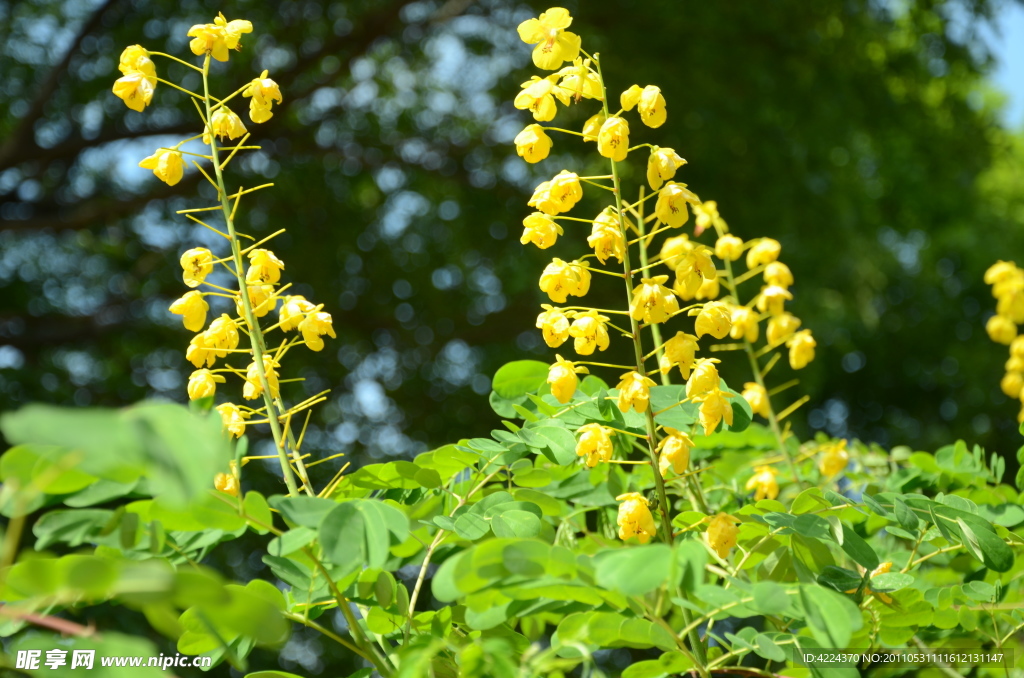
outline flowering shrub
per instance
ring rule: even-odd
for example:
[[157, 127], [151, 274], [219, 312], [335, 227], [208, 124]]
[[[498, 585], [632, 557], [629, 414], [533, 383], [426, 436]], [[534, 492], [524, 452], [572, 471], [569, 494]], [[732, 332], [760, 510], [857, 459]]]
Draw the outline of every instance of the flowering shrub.
[[[497, 370], [488, 402], [505, 427], [404, 460], [366, 465], [314, 488], [303, 448], [304, 422], [323, 393], [287, 406], [280, 370], [290, 349], [322, 350], [334, 328], [322, 306], [285, 292], [283, 259], [262, 246], [281, 232], [250, 236], [237, 230], [242, 196], [268, 186], [229, 188], [224, 170], [250, 139], [244, 122], [227, 106], [238, 94], [250, 99], [250, 121], [264, 123], [284, 96], [266, 71], [220, 99], [210, 93], [210, 60], [226, 61], [254, 26], [221, 17], [187, 32], [202, 67], [135, 45], [123, 51], [113, 94], [143, 112], [161, 84], [152, 57], [175, 59], [202, 74], [203, 93], [184, 90], [196, 103], [202, 131], [171, 148], [159, 148], [139, 164], [173, 186], [191, 165], [217, 190], [218, 204], [180, 212], [228, 241], [223, 254], [192, 247], [180, 257], [186, 293], [169, 308], [194, 333], [185, 355], [196, 369], [187, 381], [191, 407], [146, 402], [123, 410], [65, 410], [36, 404], [2, 417], [0, 427], [13, 446], [0, 459], [0, 509], [9, 519], [0, 560], [3, 629], [9, 656], [39, 647], [94, 648], [101, 640], [75, 617], [91, 605], [116, 604], [174, 643], [177, 651], [246, 671], [254, 647], [280, 648], [299, 624], [349, 653], [351, 677], [504, 676], [859, 675], [858, 662], [830, 663], [821, 650], [904, 648], [1019, 650], [1022, 627], [1018, 526], [1024, 523], [1018, 490], [1003, 482], [1004, 461], [958, 441], [931, 454], [821, 438], [801, 443], [789, 431], [788, 419], [807, 399], [786, 397], [796, 379], [769, 386], [773, 370], [801, 370], [815, 357], [812, 331], [786, 309], [795, 281], [776, 240], [733, 234], [715, 204], [679, 181], [686, 161], [673, 149], [629, 141], [667, 123], [667, 103], [657, 85], [631, 85], [612, 104], [599, 54], [587, 53], [566, 9], [553, 8], [518, 26], [541, 75], [524, 83], [513, 104], [535, 119], [514, 139], [519, 155], [530, 164], [548, 159], [556, 132], [594, 144], [608, 171], [594, 176], [563, 168], [529, 197], [521, 243], [562, 253], [541, 271], [539, 287], [550, 298], [534, 323], [555, 355], [552, 364], [518, 359]], [[234, 584], [202, 562], [218, 544], [252, 534], [264, 539], [261, 559], [273, 577]], [[285, 491], [269, 497], [246, 487], [250, 431], [269, 428]], [[104, 646], [119, 654], [158, 654], [150, 639], [100, 629]], [[562, 105], [595, 108], [580, 130], [548, 126]], [[593, 285], [625, 290], [617, 309], [582, 306]], [[723, 359], [748, 365], [751, 380], [736, 391], [718, 376]], [[1020, 271], [998, 265], [989, 272], [1002, 305]], [[1015, 311], [1001, 312], [988, 332], [1006, 344], [1015, 339]], [[917, 663], [949, 674], [962, 662], [949, 653]], [[621, 364], [590, 361], [618, 343], [631, 358]], [[982, 670], [1005, 676], [1013, 659], [1005, 652]], [[245, 405], [217, 398], [240, 381]], [[917, 669], [861, 664], [871, 675]], [[35, 548], [18, 551], [29, 517]], [[209, 152], [190, 153], [181, 146], [201, 138]], [[208, 325], [210, 301], [227, 307]], [[275, 670], [250, 673], [253, 678], [294, 675]]]

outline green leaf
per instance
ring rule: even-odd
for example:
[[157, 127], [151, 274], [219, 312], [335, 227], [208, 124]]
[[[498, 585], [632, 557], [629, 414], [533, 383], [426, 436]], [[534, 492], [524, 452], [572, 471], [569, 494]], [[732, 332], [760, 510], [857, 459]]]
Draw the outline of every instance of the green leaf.
[[269, 505], [279, 511], [286, 520], [295, 525], [313, 528], [317, 528], [328, 514], [338, 506], [337, 502], [324, 498], [301, 495], [292, 497], [276, 495], [269, 498]]
[[247, 521], [251, 528], [260, 534], [267, 534], [273, 525], [273, 517], [266, 499], [258, 492], [254, 491], [250, 491], [245, 494], [243, 508], [247, 517]]
[[678, 568], [679, 583], [683, 591], [690, 592], [695, 591], [703, 585], [705, 570], [709, 556], [704, 546], [695, 539], [680, 540], [675, 546], [676, 556], [676, 564]]
[[273, 670], [265, 670], [252, 673], [247, 673], [244, 678], [304, 678], [301, 676], [283, 671]]
[[[857, 563], [868, 570], [872, 570], [878, 567], [880, 563], [877, 555], [872, 547], [852, 529], [848, 528], [844, 530], [844, 538], [842, 546], [843, 551], [852, 559]], [[844, 645], [837, 645], [831, 647], [844, 647]]]
[[664, 653], [656, 660], [647, 660], [634, 663], [622, 672], [622, 678], [665, 678], [682, 674], [695, 666], [689, 658], [678, 651]]
[[493, 517], [491, 521], [491, 528], [496, 537], [503, 538], [509, 537], [530, 538], [538, 536], [541, 530], [542, 522], [538, 516], [531, 512], [520, 510], [510, 510]]
[[546, 381], [549, 367], [546, 363], [530, 360], [521, 360], [508, 363], [497, 370], [492, 381], [492, 390], [505, 399], [515, 399], [537, 390]]
[[957, 522], [963, 536], [963, 542], [965, 546], [973, 555], [990, 569], [997, 572], [1007, 572], [1013, 567], [1014, 555], [1009, 546], [991, 530], [991, 528], [978, 518], [958, 518]]
[[919, 520], [915, 512], [909, 508], [902, 498], [898, 497], [894, 497], [894, 511], [897, 520], [902, 527], [910, 532], [914, 532], [917, 528]]
[[861, 627], [862, 622], [859, 608], [846, 597], [827, 588], [811, 585], [800, 585], [800, 599], [803, 606], [808, 627], [815, 640], [825, 647], [834, 648], [847, 648], [853, 632]]
[[664, 584], [671, 570], [673, 554], [672, 548], [664, 544], [651, 544], [643, 546], [629, 547], [602, 551], [594, 556], [597, 583], [601, 586], [628, 595], [643, 595], [652, 591]]
[[750, 593], [755, 600], [747, 606], [765, 615], [775, 615], [783, 612], [790, 607], [790, 597], [784, 587], [774, 582], [766, 580], [754, 584]]
[[870, 588], [873, 590], [888, 593], [900, 590], [909, 586], [914, 583], [914, 577], [910, 574], [895, 572], [878, 574], [870, 579]]
[[847, 569], [834, 566], [826, 566], [817, 578], [817, 582], [823, 586], [830, 587], [841, 593], [858, 589], [861, 585], [863, 579], [862, 575]]
[[331, 562], [339, 566], [346, 575], [362, 567], [367, 555], [366, 540], [366, 526], [363, 513], [357, 508], [354, 502], [345, 502], [336, 505], [324, 518], [320, 525], [319, 532], [320, 543], [324, 551], [324, 556]]
[[542, 425], [522, 429], [519, 433], [528, 446], [539, 449], [551, 461], [562, 466], [567, 466], [575, 463], [577, 456], [575, 452], [576, 440], [572, 433], [560, 426]]

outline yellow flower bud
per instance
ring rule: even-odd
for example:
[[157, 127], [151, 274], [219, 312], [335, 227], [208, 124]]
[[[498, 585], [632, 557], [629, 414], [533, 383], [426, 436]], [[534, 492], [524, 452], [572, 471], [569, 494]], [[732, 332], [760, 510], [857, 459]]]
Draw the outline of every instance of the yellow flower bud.
[[214, 479], [214, 483], [215, 489], [235, 497], [239, 496], [239, 489], [238, 482], [234, 475], [226, 473], [217, 473]]
[[[254, 360], [247, 369], [243, 391], [243, 397], [249, 401], [260, 396], [264, 391], [257, 364]], [[276, 369], [278, 365], [271, 355], [263, 355], [262, 360], [263, 366], [270, 392], [271, 397], [276, 399], [280, 396], [279, 385], [279, 378]]]
[[598, 153], [603, 156], [617, 162], [624, 161], [627, 156], [629, 145], [629, 130], [628, 123], [621, 117], [614, 116], [605, 120], [600, 129], [597, 140]]
[[546, 122], [551, 120], [556, 116], [557, 108], [554, 96], [555, 83], [553, 78], [539, 78], [534, 76], [531, 80], [521, 84], [522, 89], [515, 98], [513, 103], [517, 109], [530, 111], [537, 122]]
[[174, 186], [180, 181], [183, 175], [185, 165], [181, 153], [175, 150], [161, 149], [140, 161], [139, 167], [152, 170], [155, 176], [169, 185]]
[[223, 139], [226, 136], [232, 140], [246, 133], [246, 129], [240, 118], [226, 106], [220, 106], [212, 113], [209, 126], [208, 124], [204, 130], [203, 137], [203, 144], [211, 144], [211, 133], [219, 139]]
[[781, 246], [776, 240], [769, 238], [761, 238], [748, 250], [746, 258], [746, 264], [749, 270], [761, 265], [770, 263], [777, 260], [781, 252]]
[[183, 316], [183, 322], [185, 329], [195, 332], [201, 331], [204, 327], [209, 306], [200, 292], [193, 290], [185, 294], [180, 298], [174, 301], [169, 308], [170, 313]]
[[716, 241], [715, 250], [715, 254], [721, 259], [728, 261], [736, 261], [741, 256], [744, 245], [743, 240], [733, 235], [727, 234], [722, 236]]
[[222, 358], [226, 357], [228, 351], [237, 348], [239, 342], [238, 323], [226, 314], [222, 315], [213, 321], [205, 334], [208, 346], [214, 349], [216, 357]]
[[230, 434], [236, 438], [240, 437], [244, 434], [246, 425], [245, 421], [250, 415], [241, 410], [239, 407], [231, 403], [224, 403], [215, 408], [222, 418], [222, 423], [224, 427]]
[[1011, 355], [1004, 365], [1007, 372], [1017, 371], [1024, 372], [1024, 358]]
[[300, 295], [293, 295], [285, 297], [279, 311], [279, 321], [281, 330], [285, 332], [289, 331], [298, 327], [306, 314], [314, 310], [315, 306]]
[[1005, 374], [1000, 383], [1001, 389], [1008, 397], [1016, 399], [1020, 397], [1022, 390], [1024, 390], [1024, 373], [1016, 371], [1012, 371]]
[[788, 339], [786, 344], [789, 348], [789, 361], [792, 369], [796, 370], [804, 367], [814, 359], [816, 343], [812, 336], [811, 331], [806, 329], [798, 332]]
[[719, 301], [706, 302], [697, 314], [695, 325], [695, 330], [698, 338], [706, 334], [710, 334], [717, 339], [723, 339], [731, 330], [731, 312], [728, 305]]
[[241, 48], [239, 44], [242, 33], [251, 33], [253, 28], [251, 22], [243, 20], [226, 21], [223, 14], [219, 14], [215, 19], [213, 24], [199, 24], [191, 27], [187, 35], [194, 38], [190, 43], [190, 48], [194, 54], [201, 56], [209, 54], [218, 61], [224, 62], [228, 60], [229, 50]]
[[720, 286], [719, 279], [717, 278], [705, 279], [703, 281], [694, 294], [694, 298], [698, 300], [713, 299], [717, 298], [720, 293]]
[[571, 210], [583, 196], [582, 188], [577, 174], [563, 170], [550, 181], [542, 182], [536, 189], [528, 204], [549, 215], [554, 215]]
[[196, 367], [200, 367], [205, 363], [208, 367], [213, 365], [216, 359], [216, 355], [210, 342], [207, 334], [204, 332], [198, 334], [193, 337], [186, 352], [186, 359]]
[[321, 335], [325, 334], [333, 338], [336, 338], [332, 323], [332, 318], [330, 314], [325, 312], [308, 313], [303, 321], [299, 322], [298, 329], [302, 334], [307, 347], [313, 351], [321, 351], [325, 345]]
[[769, 344], [774, 345], [781, 344], [794, 334], [801, 324], [801, 321], [790, 313], [786, 312], [779, 315], [771, 317], [768, 322], [768, 326], [766, 334]]
[[653, 85], [649, 85], [645, 87], [640, 96], [638, 106], [638, 111], [644, 124], [652, 128], [660, 127], [665, 121], [667, 117], [666, 102], [659, 88]]
[[180, 261], [183, 271], [183, 282], [189, 287], [193, 288], [198, 286], [204, 281], [206, 276], [213, 271], [213, 256], [210, 250], [201, 247], [187, 250], [181, 257]]
[[1010, 345], [1010, 353], [1012, 356], [1024, 358], [1024, 335], [1020, 335], [1013, 340]]
[[541, 249], [545, 249], [556, 243], [558, 235], [563, 234], [563, 229], [550, 217], [540, 212], [534, 212], [523, 220], [524, 231], [520, 239], [521, 244], [532, 243]]
[[581, 297], [588, 293], [592, 274], [577, 261], [571, 263], [555, 258], [543, 271], [539, 283], [540, 289], [548, 294], [551, 299], [558, 303], [564, 303], [568, 295]]
[[818, 464], [819, 470], [824, 477], [831, 477], [839, 473], [845, 469], [849, 461], [849, 454], [846, 448], [846, 440], [840, 440], [825, 447], [819, 460]]
[[1007, 317], [1000, 315], [994, 315], [986, 322], [986, 330], [991, 340], [1001, 344], [1010, 345], [1017, 335], [1017, 327], [1015, 323]]
[[658, 220], [673, 228], [681, 227], [689, 218], [687, 204], [700, 204], [699, 198], [687, 188], [685, 183], [668, 182], [660, 191], [655, 207], [655, 214]]
[[774, 261], [767, 265], [764, 272], [764, 280], [768, 285], [786, 288], [793, 284], [794, 280], [793, 276], [787, 265], [779, 261]]
[[590, 66], [590, 59], [577, 58], [573, 60], [573, 65], [562, 68], [558, 74], [561, 78], [558, 86], [578, 102], [583, 98], [603, 100], [601, 83], [597, 73]]
[[621, 263], [625, 247], [625, 242], [615, 214], [613, 208], [606, 208], [597, 218], [594, 222], [591, 235], [587, 239], [588, 244], [594, 249], [596, 258], [602, 263], [606, 262], [608, 258], [614, 257]]
[[756, 342], [759, 334], [758, 316], [750, 309], [744, 306], [732, 307], [731, 318], [731, 322], [732, 326], [729, 334], [734, 339], [743, 339], [751, 343]]
[[[248, 284], [247, 291], [254, 315], [258, 318], [264, 317], [275, 309], [277, 298], [272, 284]], [[245, 314], [240, 294], [235, 297], [236, 311], [239, 316], [244, 317]]]
[[763, 287], [756, 303], [758, 309], [763, 312], [767, 312], [773, 316], [778, 316], [784, 312], [784, 303], [788, 300], [792, 300], [792, 294], [786, 289], [777, 285], [770, 285]]
[[123, 100], [130, 109], [140, 112], [151, 102], [157, 82], [155, 66], [149, 56], [149, 52], [137, 44], [125, 49], [120, 56], [119, 69], [124, 76], [115, 81], [112, 90], [115, 95]]
[[612, 430], [595, 423], [591, 423], [580, 427], [578, 431], [580, 437], [575, 449], [578, 456], [585, 457], [585, 465], [592, 468], [602, 462], [608, 462], [613, 456], [613, 446], [610, 436]]
[[583, 313], [577, 313], [573, 322], [569, 329], [569, 334], [575, 338], [574, 345], [575, 351], [581, 355], [592, 355], [595, 349], [603, 351], [609, 347], [609, 336], [606, 324], [610, 318], [599, 314], [596, 310], [591, 309]]
[[269, 72], [265, 69], [258, 78], [252, 80], [242, 93], [244, 97], [251, 97], [250, 104], [250, 119], [257, 124], [268, 121], [272, 116], [271, 108], [274, 102], [282, 103], [283, 99], [278, 83], [267, 77]]
[[662, 439], [657, 448], [659, 465], [659, 471], [664, 479], [670, 468], [677, 474], [681, 474], [686, 471], [689, 464], [691, 448], [695, 445], [687, 434], [666, 426], [665, 431], [668, 435]]
[[623, 413], [627, 412], [631, 407], [640, 413], [646, 412], [649, 404], [649, 388], [655, 385], [655, 381], [633, 370], [622, 375], [617, 386], [619, 390], [617, 405]]
[[634, 287], [630, 308], [630, 314], [632, 318], [650, 324], [662, 323], [677, 312], [679, 308], [677, 299], [664, 284], [668, 280], [668, 276], [663, 275], [650, 278], [641, 278], [641, 284]]
[[741, 395], [749, 404], [753, 413], [768, 418], [770, 410], [769, 398], [766, 389], [755, 382], [746, 382]]
[[540, 125], [530, 124], [515, 137], [514, 141], [518, 155], [524, 158], [528, 163], [536, 163], [548, 157], [553, 144], [552, 139], [548, 136]]
[[606, 120], [606, 116], [602, 111], [590, 117], [585, 123], [582, 130], [584, 142], [596, 142], [601, 128]]
[[759, 501], [763, 499], [775, 499], [779, 493], [779, 487], [775, 477], [779, 472], [772, 467], [766, 465], [755, 468], [755, 473], [747, 482], [745, 488], [748, 490], [755, 490], [754, 500]]
[[636, 106], [640, 99], [641, 94], [643, 90], [636, 83], [620, 94], [620, 107], [626, 111], [630, 111]]
[[587, 367], [581, 366], [576, 366], [572, 361], [568, 361], [556, 354], [556, 362], [549, 367], [547, 382], [550, 386], [552, 395], [562, 404], [568, 403], [575, 393], [578, 383], [577, 373], [588, 373]]
[[677, 169], [688, 162], [682, 158], [672, 149], [653, 146], [647, 165], [647, 180], [653, 190], [659, 190], [663, 183], [673, 178]]
[[541, 304], [545, 311], [538, 315], [536, 323], [537, 328], [542, 329], [542, 333], [546, 344], [550, 347], [558, 347], [566, 341], [569, 335], [569, 322], [565, 314], [562, 309], [546, 304]]
[[224, 383], [225, 380], [223, 376], [215, 374], [206, 369], [200, 369], [193, 372], [188, 380], [187, 390], [190, 400], [195, 400], [212, 396], [216, 393], [216, 383]]
[[523, 42], [527, 44], [536, 45], [532, 54], [534, 65], [544, 70], [556, 70], [565, 61], [573, 61], [578, 57], [581, 44], [580, 36], [564, 30], [572, 24], [572, 17], [565, 8], [555, 7], [544, 12], [536, 19], [528, 19], [518, 26], [518, 33]]
[[695, 359], [695, 354], [698, 349], [697, 337], [680, 331], [665, 343], [662, 356], [659, 361], [659, 366], [662, 374], [667, 374], [674, 366], [678, 366], [683, 379], [688, 379]]
[[[677, 276], [684, 277], [696, 274], [701, 281], [717, 279], [717, 268], [711, 257], [712, 250], [704, 245], [694, 243], [691, 247], [678, 258], [676, 269]], [[688, 281], [688, 285], [693, 283]]]
[[1018, 284], [1010, 285], [1008, 283], [1006, 288], [1001, 290], [1001, 295], [998, 299], [996, 309], [997, 315], [1004, 316], [1008, 318], [1016, 324], [1024, 324], [1024, 276]]
[[701, 402], [698, 412], [699, 421], [703, 428], [706, 436], [714, 432], [723, 419], [727, 425], [731, 426], [733, 422], [733, 410], [727, 398], [733, 397], [731, 393], [727, 393], [717, 388], [701, 395], [696, 399]]
[[708, 228], [714, 225], [719, 225], [721, 230], [726, 229], [726, 224], [719, 214], [716, 201], [709, 200], [702, 203], [693, 205], [694, 212], [696, 217], [695, 224], [694, 235], [699, 236]]
[[691, 250], [698, 245], [690, 241], [688, 234], [683, 234], [678, 236], [666, 239], [660, 252], [660, 257], [665, 265], [672, 270], [677, 270], [683, 257]]
[[694, 365], [692, 373], [687, 380], [686, 391], [687, 398], [694, 399], [702, 395], [719, 389], [720, 379], [717, 369], [715, 365], [721, 361], [716, 358], [706, 358], [698, 360]]
[[280, 271], [284, 269], [285, 265], [272, 251], [265, 249], [253, 249], [247, 255], [250, 261], [250, 265], [246, 273], [246, 282], [250, 284], [271, 283], [277, 283], [280, 279]]
[[151, 76], [155, 75], [155, 66], [150, 58], [150, 53], [140, 45], [132, 45], [124, 49], [119, 58], [119, 69], [121, 73], [126, 75], [135, 71], [139, 71]]
[[711, 520], [705, 535], [708, 545], [723, 559], [728, 557], [730, 550], [737, 545], [738, 529], [735, 525], [739, 520], [730, 515], [720, 512]]
[[619, 506], [617, 518], [617, 523], [619, 527], [619, 538], [624, 541], [635, 536], [641, 544], [646, 544], [656, 535], [657, 529], [653, 516], [650, 511], [648, 501], [640, 493], [632, 492], [617, 496], [616, 501], [622, 502]]
[[984, 283], [994, 285], [1011, 279], [1017, 276], [1019, 271], [1014, 262], [1008, 262], [1000, 260], [987, 269], [984, 275]]

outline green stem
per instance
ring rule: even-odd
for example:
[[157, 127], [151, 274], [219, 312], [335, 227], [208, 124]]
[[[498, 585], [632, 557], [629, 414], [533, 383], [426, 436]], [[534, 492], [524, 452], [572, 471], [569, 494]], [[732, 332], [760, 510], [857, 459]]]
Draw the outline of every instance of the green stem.
[[202, 71], [207, 126], [210, 136], [210, 147], [220, 200], [230, 239], [236, 277], [246, 323], [249, 328], [250, 340], [254, 361], [261, 384], [263, 397], [267, 410], [267, 417], [275, 443], [281, 466], [284, 479], [289, 491], [289, 496], [298, 495], [298, 489], [289, 462], [278, 416], [280, 414], [275, 405], [266, 374], [263, 358], [266, 350], [263, 334], [254, 313], [248, 293], [248, 288], [243, 272], [244, 268], [240, 245], [236, 233], [219, 158], [219, 152], [215, 136], [210, 125], [212, 108], [209, 92], [209, 73], [210, 55], [206, 55]]

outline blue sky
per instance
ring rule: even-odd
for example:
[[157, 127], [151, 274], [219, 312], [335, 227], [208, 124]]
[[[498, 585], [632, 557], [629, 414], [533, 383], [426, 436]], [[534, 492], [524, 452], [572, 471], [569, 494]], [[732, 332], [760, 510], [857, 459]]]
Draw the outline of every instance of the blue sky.
[[1007, 125], [1018, 129], [1024, 126], [1024, 6], [1017, 2], [1007, 2], [1000, 12], [996, 21], [997, 29], [1001, 35], [994, 39], [995, 52], [999, 63], [993, 75], [994, 82], [1010, 96], [1004, 115]]

